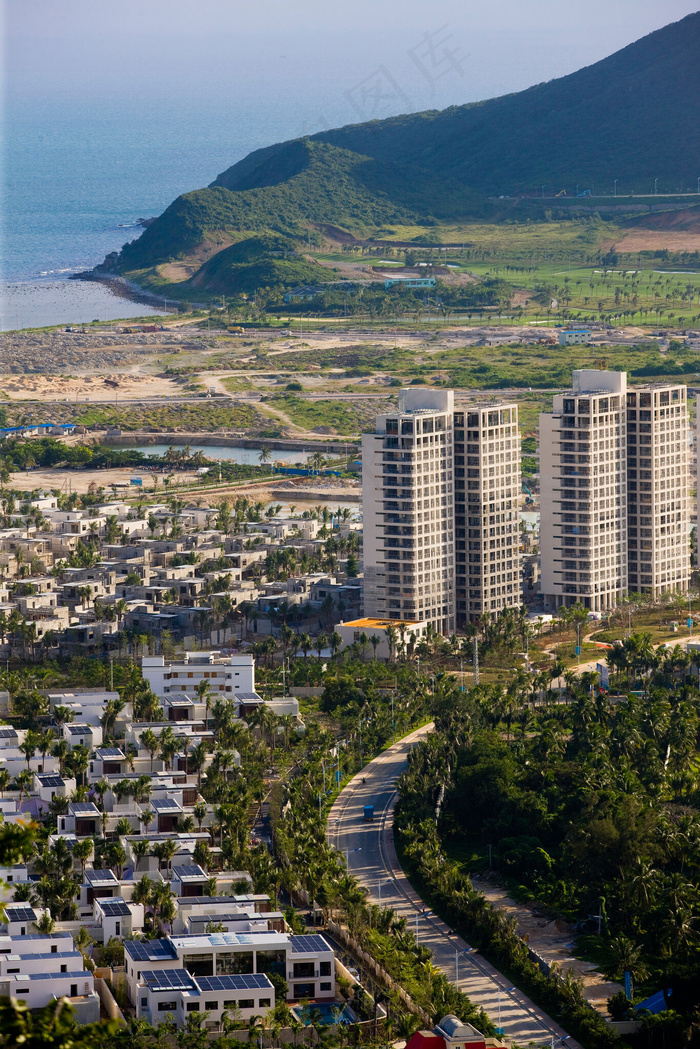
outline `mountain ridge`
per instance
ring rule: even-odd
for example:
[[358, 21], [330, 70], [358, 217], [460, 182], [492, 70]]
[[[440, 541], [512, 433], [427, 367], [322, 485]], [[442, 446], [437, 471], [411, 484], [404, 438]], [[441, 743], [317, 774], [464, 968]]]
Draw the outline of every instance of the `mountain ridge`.
[[185, 257], [213, 230], [271, 231], [303, 239], [314, 229], [332, 225], [365, 236], [388, 224], [436, 225], [440, 222], [480, 218], [496, 213], [488, 197], [530, 195], [590, 189], [610, 193], [616, 179], [618, 194], [673, 190], [700, 173], [700, 137], [692, 132], [700, 119], [700, 11], [644, 37], [600, 61], [571, 74], [508, 95], [463, 105], [354, 124], [257, 149], [218, 175], [208, 187], [178, 197], [137, 239], [108, 264], [122, 273]]

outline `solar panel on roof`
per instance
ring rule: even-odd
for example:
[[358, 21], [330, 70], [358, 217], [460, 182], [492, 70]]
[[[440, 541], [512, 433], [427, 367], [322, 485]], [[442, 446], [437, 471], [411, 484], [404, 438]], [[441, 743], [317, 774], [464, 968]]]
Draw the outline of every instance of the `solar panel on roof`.
[[70, 810], [75, 814], [95, 813], [99, 815], [99, 812], [93, 803], [70, 803]]
[[0, 738], [16, 738], [17, 734], [15, 730], [11, 728], [0, 728]]
[[85, 872], [85, 878], [88, 883], [93, 884], [103, 882], [116, 883], [117, 881], [116, 877], [112, 871], [108, 869], [102, 869], [96, 870], [88, 867]]
[[202, 991], [209, 991], [238, 989], [243, 990], [264, 989], [269, 987], [269, 982], [265, 974], [229, 974], [220, 976], [204, 977], [198, 977], [197, 981]]
[[151, 990], [189, 990], [196, 989], [196, 985], [193, 980], [192, 976], [184, 969], [173, 969], [171, 970], [161, 970], [145, 971], [141, 973], [142, 980], [148, 985]]
[[126, 902], [122, 899], [100, 900], [100, 906], [105, 916], [112, 917], [129, 916], [131, 912]]
[[199, 865], [184, 865], [173, 867], [172, 874], [180, 880], [183, 878], [206, 878], [207, 876], [203, 870]]
[[125, 757], [121, 749], [117, 748], [100, 748], [97, 752], [98, 757], [103, 758], [107, 757], [114, 758], [123, 758]]
[[235, 695], [237, 699], [247, 701], [258, 701], [262, 702], [262, 697], [256, 693], [252, 692], [236, 692]]
[[19, 905], [7, 904], [5, 908], [7, 919], [10, 921], [22, 921], [33, 922], [36, 916], [33, 908], [27, 905]]
[[164, 959], [177, 957], [177, 953], [169, 940], [154, 940], [149, 942], [133, 941], [124, 941], [125, 950], [130, 957], [136, 961], [143, 961]]
[[180, 809], [179, 803], [173, 799], [167, 798], [165, 799], [153, 799], [151, 803], [153, 808], [158, 809], [175, 808]]
[[320, 951], [329, 951], [331, 948], [322, 936], [318, 935], [291, 935], [290, 940], [293, 954], [316, 953]]
[[[45, 973], [36, 973], [22, 976], [21, 978], [23, 979], [35, 981], [46, 980], [55, 980], [57, 974], [53, 972], [49, 972]], [[73, 979], [80, 979], [90, 975], [84, 970], [79, 970], [81, 971], [70, 972], [60, 974], [64, 980]]]
[[61, 776], [56, 774], [41, 774], [37, 777], [43, 787], [59, 787], [64, 785], [64, 782]]

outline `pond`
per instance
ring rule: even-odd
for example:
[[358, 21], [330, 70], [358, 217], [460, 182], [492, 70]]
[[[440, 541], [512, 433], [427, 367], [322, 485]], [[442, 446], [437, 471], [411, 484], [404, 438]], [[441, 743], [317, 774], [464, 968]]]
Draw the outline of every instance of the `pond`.
[[[189, 444], [189, 449], [191, 454], [201, 451], [204, 456], [214, 461], [219, 459], [247, 465], [260, 465], [260, 457], [261, 448], [210, 445], [206, 446], [194, 444]], [[279, 463], [294, 464], [305, 463], [309, 457], [311, 453], [305, 451], [276, 449], [270, 448], [270, 461]], [[136, 446], [133, 450], [140, 451], [147, 456], [164, 455], [170, 447], [177, 450], [185, 449], [186, 445], [179, 443]]]

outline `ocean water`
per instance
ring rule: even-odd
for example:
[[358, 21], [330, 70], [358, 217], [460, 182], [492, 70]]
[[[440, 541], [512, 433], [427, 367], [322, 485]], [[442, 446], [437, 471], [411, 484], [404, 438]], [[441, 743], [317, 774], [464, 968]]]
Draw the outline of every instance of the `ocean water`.
[[151, 306], [134, 303], [93, 282], [69, 280], [70, 274], [91, 268], [143, 231], [137, 220], [159, 215], [178, 194], [209, 184], [218, 173], [251, 150], [278, 137], [251, 113], [241, 112], [234, 146], [221, 140], [218, 118], [212, 112], [182, 114], [161, 105], [163, 128], [155, 146], [152, 120], [134, 123], [132, 114], [103, 100], [92, 106], [88, 100], [68, 109], [57, 101], [42, 104], [29, 100], [9, 109], [7, 135], [9, 144], [3, 212], [4, 242], [0, 311], [0, 330], [144, 315], [159, 312]]

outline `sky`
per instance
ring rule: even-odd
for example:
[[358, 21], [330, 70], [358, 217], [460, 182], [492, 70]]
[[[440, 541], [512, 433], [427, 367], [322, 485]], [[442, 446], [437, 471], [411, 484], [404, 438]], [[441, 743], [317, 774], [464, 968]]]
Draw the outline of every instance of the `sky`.
[[[257, 99], [279, 98], [288, 137], [361, 119], [463, 103], [514, 91], [573, 71], [602, 58], [651, 31], [694, 11], [695, 3], [672, 0], [530, 0], [357, 0], [343, 5], [311, 0], [126, 0], [2, 0], [6, 108], [46, 98], [57, 104], [103, 100], [106, 106], [153, 106], [154, 134], [164, 100], [190, 111], [199, 102], [220, 101], [223, 123], [238, 106], [254, 107]], [[294, 107], [306, 114], [295, 127]], [[270, 130], [279, 133], [273, 119]]]

